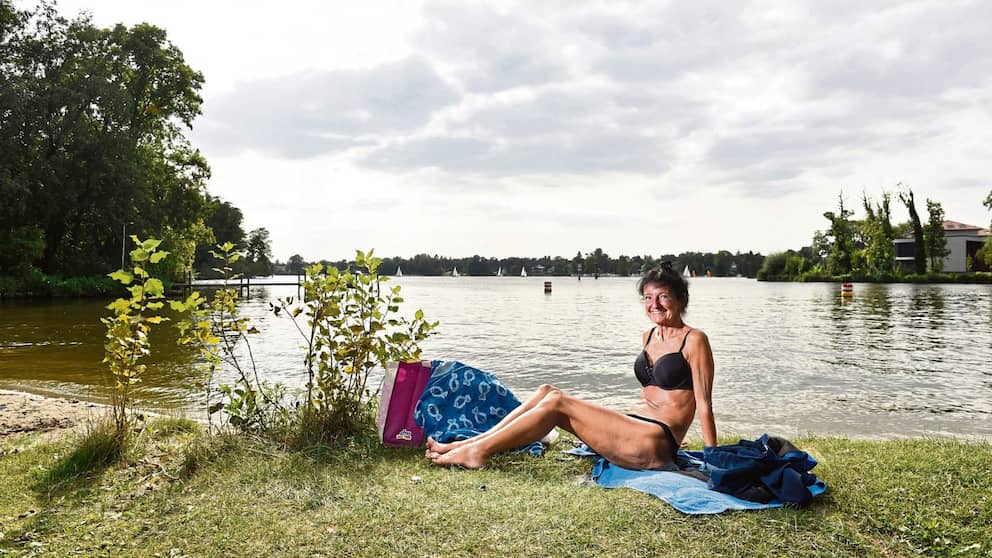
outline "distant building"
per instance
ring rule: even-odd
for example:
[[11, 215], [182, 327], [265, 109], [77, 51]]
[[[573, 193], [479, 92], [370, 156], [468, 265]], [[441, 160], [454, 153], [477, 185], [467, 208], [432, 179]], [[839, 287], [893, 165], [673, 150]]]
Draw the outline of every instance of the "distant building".
[[[988, 229], [952, 221], [944, 221], [943, 224], [949, 255], [944, 258], [943, 265], [943, 272], [988, 271], [988, 267], [981, 261], [977, 261], [975, 254], [984, 244], [990, 233]], [[913, 238], [903, 238], [893, 240], [897, 265], [905, 271], [912, 271], [915, 252], [915, 242]], [[973, 261], [973, 269], [968, 269], [967, 264], [969, 256]]]

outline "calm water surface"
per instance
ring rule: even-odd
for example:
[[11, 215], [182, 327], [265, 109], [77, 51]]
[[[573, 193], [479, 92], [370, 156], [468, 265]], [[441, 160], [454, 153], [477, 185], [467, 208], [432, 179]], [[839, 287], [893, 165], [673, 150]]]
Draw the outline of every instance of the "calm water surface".
[[[690, 282], [691, 301], [685, 321], [709, 334], [716, 362], [714, 405], [720, 432], [752, 436], [766, 431], [789, 436], [806, 433], [880, 437], [933, 434], [992, 437], [992, 285], [856, 285], [853, 301], [842, 300], [834, 284], [762, 283], [744, 279], [697, 279]], [[635, 400], [639, 386], [631, 371], [643, 331], [649, 327], [634, 290], [635, 279], [553, 278], [553, 295], [543, 294], [543, 278], [441, 278], [405, 277], [397, 280], [407, 301], [405, 311], [422, 308], [429, 319], [441, 321], [440, 334], [424, 343], [424, 358], [457, 359], [497, 374], [522, 398], [542, 383], [551, 383], [577, 395], [623, 411]], [[107, 399], [107, 381], [101, 365], [104, 303], [90, 301], [0, 302], [0, 387], [98, 400]], [[268, 300], [296, 293], [295, 287], [257, 286], [241, 306], [244, 313], [254, 318], [264, 334], [254, 337], [253, 352], [264, 377], [299, 387], [303, 382], [301, 341], [291, 323], [268, 313]], [[174, 337], [164, 332], [153, 339], [158, 359], [152, 362], [139, 396], [145, 404], [159, 408], [182, 408], [195, 412], [199, 405], [194, 358], [174, 348]]]

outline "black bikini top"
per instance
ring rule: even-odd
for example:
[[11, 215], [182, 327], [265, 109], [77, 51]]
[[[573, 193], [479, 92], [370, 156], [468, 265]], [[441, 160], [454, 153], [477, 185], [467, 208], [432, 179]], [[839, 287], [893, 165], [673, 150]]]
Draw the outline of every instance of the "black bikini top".
[[663, 355], [655, 361], [653, 368], [649, 368], [648, 359], [646, 348], [656, 328], [652, 328], [645, 347], [635, 360], [634, 366], [635, 376], [643, 386], [653, 385], [665, 390], [693, 390], [693, 385], [691, 369], [682, 352], [685, 346], [686, 340], [691, 330], [685, 334], [679, 351]]

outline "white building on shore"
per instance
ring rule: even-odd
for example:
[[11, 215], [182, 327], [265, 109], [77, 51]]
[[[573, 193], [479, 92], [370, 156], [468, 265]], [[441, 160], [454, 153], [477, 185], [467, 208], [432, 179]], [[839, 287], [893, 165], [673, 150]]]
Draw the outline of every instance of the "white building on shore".
[[[944, 221], [943, 226], [946, 239], [946, 245], [950, 253], [944, 259], [942, 271], [950, 273], [973, 271], [987, 271], [990, 269], [981, 261], [977, 261], [975, 254], [984, 244], [990, 233], [988, 229], [952, 221]], [[893, 240], [895, 248], [896, 262], [904, 271], [912, 270], [915, 251], [915, 242], [913, 238], [903, 238]], [[969, 257], [972, 261], [972, 269], [967, 268]]]

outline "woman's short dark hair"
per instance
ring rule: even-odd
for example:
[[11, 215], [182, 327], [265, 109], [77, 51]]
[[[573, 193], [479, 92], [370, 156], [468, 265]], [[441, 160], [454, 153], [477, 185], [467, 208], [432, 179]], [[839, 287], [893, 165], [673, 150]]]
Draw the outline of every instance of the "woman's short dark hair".
[[639, 294], [643, 295], [644, 289], [648, 284], [657, 284], [667, 288], [670, 292], [680, 303], [683, 309], [687, 308], [689, 301], [688, 283], [678, 272], [673, 269], [671, 262], [664, 262], [659, 265], [645, 272], [638, 282], [637, 287]]

